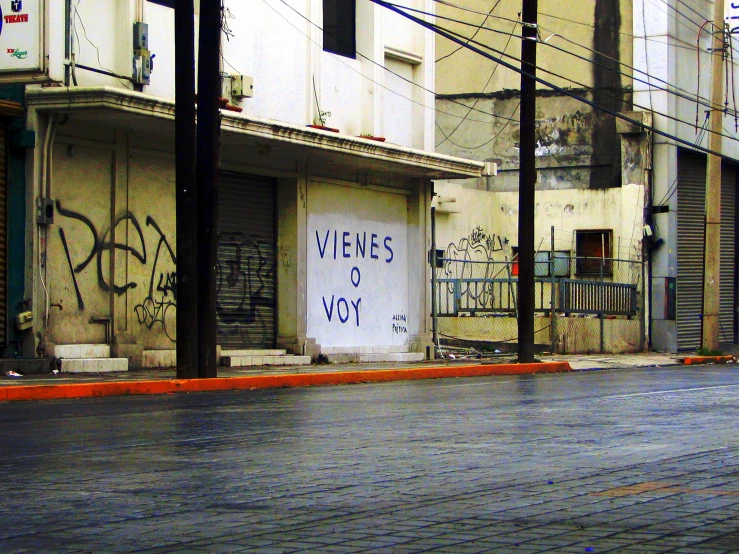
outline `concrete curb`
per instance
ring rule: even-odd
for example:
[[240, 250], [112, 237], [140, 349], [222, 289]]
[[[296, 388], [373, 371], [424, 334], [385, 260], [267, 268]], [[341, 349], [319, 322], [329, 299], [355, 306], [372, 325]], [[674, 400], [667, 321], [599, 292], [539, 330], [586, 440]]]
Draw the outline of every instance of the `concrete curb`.
[[696, 356], [686, 357], [681, 359], [682, 364], [687, 365], [693, 365], [713, 363], [716, 364], [724, 364], [734, 362], [735, 360], [734, 356], [728, 355], [723, 356]]
[[569, 362], [548, 362], [525, 364], [489, 364], [380, 370], [370, 370], [279, 375], [269, 375], [180, 380], [176, 379], [62, 384], [50, 385], [20, 385], [0, 388], [0, 402], [48, 400], [113, 396], [166, 394], [182, 392], [195, 392], [316, 386], [428, 379], [563, 372], [572, 371]]

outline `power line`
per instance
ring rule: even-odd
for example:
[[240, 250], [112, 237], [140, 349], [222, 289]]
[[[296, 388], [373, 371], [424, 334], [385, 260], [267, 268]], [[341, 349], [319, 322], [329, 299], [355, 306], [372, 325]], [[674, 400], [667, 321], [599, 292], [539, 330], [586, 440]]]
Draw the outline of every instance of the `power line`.
[[[615, 95], [607, 93], [604, 89], [596, 89], [542, 67], [538, 66], [536, 67], [544, 72], [569, 82], [589, 91], [623, 102], [623, 99]], [[469, 40], [467, 45], [474, 44], [492, 51], [502, 56], [517, 60], [516, 57], [474, 40]], [[653, 112], [666, 118], [691, 127], [695, 127], [694, 123], [686, 121], [674, 116], [659, 112]], [[435, 28], [447, 33], [451, 36], [462, 37], [465, 36], [440, 26], [434, 25]], [[581, 100], [586, 103], [590, 102], [582, 97], [578, 96], [571, 91], [567, 91], [567, 89], [555, 88], [555, 90], [565, 90], [567, 95]], [[717, 131], [709, 130], [709, 133], [716, 134], [731, 140], [739, 140], [731, 135], [725, 135]], [[632, 101], [632, 106], [643, 109], [648, 109], [647, 107], [639, 105]], [[597, 106], [600, 110], [607, 111], [603, 106]], [[520, 71], [517, 67], [514, 71]], [[547, 82], [539, 80], [543, 83]], [[554, 87], [555, 85], [547, 85]]]
[[[422, 102], [407, 97], [376, 81], [354, 68], [337, 58], [338, 61], [363, 78], [390, 92], [423, 108], [455, 118], [461, 118], [462, 116], [431, 107]], [[359, 52], [356, 54], [377, 66], [420, 89], [433, 94], [433, 92], [419, 84], [412, 81], [403, 76], [368, 58]], [[265, 0], [262, 1], [287, 23], [312, 43], [319, 47], [322, 46], [297, 27]], [[281, 2], [313, 26], [322, 31], [322, 28], [313, 22], [283, 0], [278, 0]], [[491, 117], [505, 120], [510, 123], [518, 121], [508, 118], [480, 110], [476, 108], [472, 111]], [[466, 120], [478, 123], [489, 123], [486, 121], [468, 118]], [[462, 106], [468, 109], [468, 106], [455, 100], [454, 103]]]
[[[693, 146], [690, 142], [654, 127], [605, 107], [577, 95], [575, 93], [539, 77], [535, 77], [536, 81], [554, 90], [601, 111], [659, 135], [684, 145]], [[469, 44], [465, 44], [462, 40], [435, 25], [418, 18], [388, 4], [383, 0], [369, 0], [375, 3], [397, 13], [434, 32], [467, 48], [492, 61], [496, 61], [505, 67], [519, 73], [525, 73], [522, 69], [489, 54]], [[735, 160], [721, 153], [702, 147], [695, 147], [696, 150], [721, 157], [723, 159]]]
[[[471, 112], [472, 108], [476, 107], [477, 103], [479, 99], [476, 98], [472, 106], [468, 111], [464, 118], [460, 120], [456, 127], [451, 131], [448, 136], [442, 132], [445, 137], [445, 141], [448, 140], [459, 128], [464, 122]], [[482, 93], [486, 89], [488, 85], [492, 80], [500, 65], [496, 64], [490, 76], [485, 84], [482, 89]], [[502, 133], [505, 128], [510, 121], [506, 123], [506, 124], [495, 137], [484, 144], [487, 144], [492, 141], [498, 136]], [[503, 50], [507, 50], [507, 49], [513, 36], [512, 33], [509, 37]], [[483, 27], [480, 27], [473, 35], [470, 40], [473, 40], [477, 33]], [[493, 8], [493, 11], [499, 3], [500, 0], [498, 0]], [[437, 147], [441, 145], [444, 141], [443, 141], [435, 145]], [[461, 45], [458, 50], [462, 48]], [[439, 60], [436, 60], [438, 64]], [[519, 108], [517, 106], [516, 110]], [[519, 104], [520, 107], [520, 101]]]
[[[555, 15], [539, 11], [539, 15], [548, 17], [552, 19], [559, 20], [578, 25], [594, 28], [596, 27], [594, 24], [578, 21]], [[605, 29], [626, 37], [633, 38], [641, 38], [648, 41], [658, 43], [662, 45], [666, 44], [663, 41], [646, 37], [637, 36], [620, 30], [609, 27], [602, 27]], [[481, 15], [486, 15], [485, 13], [469, 8], [464, 7], [444, 0], [433, 0], [434, 2], [464, 11]], [[687, 46], [675, 43], [671, 43], [670, 47], [687, 49], [693, 51], [696, 49], [691, 46]], [[499, 16], [491, 16], [494, 18], [512, 22], [516, 20]]]
[[[460, 45], [458, 48], [451, 52], [435, 60], [436, 64], [437, 63], [442, 60], [451, 56], [462, 49]], [[483, 26], [487, 20], [500, 3], [501, 0], [497, 0], [493, 7], [489, 10], [488, 14], [483, 21]], [[470, 38], [474, 38], [481, 28], [482, 29], [482, 25], [475, 34]]]
[[[646, 76], [650, 81], [642, 79], [580, 55], [574, 52], [550, 43], [548, 39], [539, 43], [589, 63], [603, 68], [656, 89], [705, 106], [725, 110], [724, 106], [711, 104], [710, 100], [703, 98], [698, 94], [694, 94], [664, 80], [598, 51], [575, 42], [558, 33], [553, 33], [551, 38], [556, 36], [571, 44], [593, 53], [603, 58], [614, 62], [628, 69]], [[476, 28], [475, 33], [465, 42], [470, 43], [483, 44], [474, 41], [474, 37], [482, 30], [509, 36], [509, 40], [503, 51], [506, 50], [511, 37], [520, 38], [516, 34], [494, 29], [480, 25], [445, 16], [435, 15], [436, 18]], [[418, 9], [403, 6], [389, 1], [388, 4], [408, 11], [430, 16], [434, 16], [434, 14]], [[673, 89], [657, 86], [651, 80], [661, 82]], [[449, 31], [460, 37], [464, 35], [452, 31]], [[551, 30], [540, 26], [540, 29]], [[461, 45], [455, 52], [462, 49]], [[517, 19], [514, 24], [520, 24]], [[549, 72], [553, 75], [559, 75]]]
[[[426, 109], [456, 118], [462, 117], [455, 114], [443, 111], [407, 97], [374, 80], [337, 58], [345, 66], [367, 80], [394, 94]], [[406, 82], [422, 90], [431, 94], [435, 94], [435, 92], [411, 80], [400, 74], [395, 72], [358, 51], [355, 51], [357, 55], [376, 66]], [[262, 0], [265, 4], [292, 27], [314, 44], [320, 47], [321, 45], [315, 41], [292, 23], [267, 2], [267, 0]], [[324, 29], [283, 0], [278, 0], [283, 4], [311, 25], [320, 31]], [[474, 108], [473, 111], [494, 118], [517, 122], [518, 121]], [[470, 107], [458, 101], [451, 100], [452, 102], [466, 108]], [[468, 119], [479, 123], [488, 123], [482, 120]]]

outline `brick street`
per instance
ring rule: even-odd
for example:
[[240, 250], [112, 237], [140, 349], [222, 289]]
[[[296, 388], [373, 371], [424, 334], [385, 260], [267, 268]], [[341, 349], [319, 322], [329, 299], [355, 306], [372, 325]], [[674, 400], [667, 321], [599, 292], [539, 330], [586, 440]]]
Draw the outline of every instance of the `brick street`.
[[738, 552], [739, 546], [739, 433], [735, 430], [739, 388], [739, 371], [733, 366], [697, 366], [457, 379], [298, 389], [283, 389], [0, 404], [1, 552], [392, 552], [567, 552]]

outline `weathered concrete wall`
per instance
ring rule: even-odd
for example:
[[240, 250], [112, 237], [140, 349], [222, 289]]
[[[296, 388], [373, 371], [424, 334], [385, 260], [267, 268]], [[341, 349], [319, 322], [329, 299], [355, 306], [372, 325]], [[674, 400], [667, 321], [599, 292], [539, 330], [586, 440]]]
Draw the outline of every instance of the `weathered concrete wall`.
[[312, 180], [308, 188], [308, 276], [308, 334], [324, 347], [403, 345], [417, 332], [419, 314], [409, 312], [408, 302], [407, 195], [369, 190]]
[[[634, 260], [641, 259], [642, 245], [642, 227], [644, 199], [644, 187], [640, 185], [627, 185], [620, 188], [606, 189], [597, 191], [577, 189], [563, 191], [553, 190], [537, 191], [535, 218], [535, 245], [539, 251], [551, 251], [551, 225], [555, 231], [555, 249], [575, 253], [575, 230], [611, 229], [613, 233], [613, 252], [623, 259]], [[460, 240], [473, 244], [477, 235], [483, 245], [493, 238], [482, 257], [497, 260], [511, 259], [511, 247], [517, 246], [518, 228], [518, 192], [491, 192], [468, 188], [461, 185], [448, 183], [436, 183], [437, 203], [439, 199], [456, 199], [453, 203], [441, 203], [442, 208], [437, 208], [437, 247], [444, 249], [450, 246], [460, 247]], [[443, 213], [444, 209], [453, 210], [453, 213]]]
[[[449, 318], [439, 318], [440, 334], [472, 341], [496, 343], [509, 343], [515, 345], [517, 333], [517, 320], [512, 317], [467, 317]], [[555, 348], [557, 352], [565, 354], [601, 353], [601, 320], [593, 317], [557, 317], [555, 325]], [[603, 319], [603, 352], [614, 354], [639, 352], [640, 323], [635, 320], [615, 319]], [[536, 317], [534, 321], [535, 343], [541, 345], [551, 345], [551, 317]]]
[[52, 195], [56, 204], [55, 224], [48, 227], [48, 264], [46, 278], [51, 304], [62, 304], [63, 309], [52, 308], [50, 312], [49, 343], [105, 343], [104, 325], [90, 323], [91, 318], [111, 318], [113, 335], [125, 335], [146, 349], [172, 348], [176, 339], [175, 216], [174, 166], [171, 159], [150, 152], [128, 149], [127, 139], [111, 137], [112, 143], [99, 142], [96, 148], [83, 140], [60, 136], [54, 149]]
[[[620, 172], [621, 166], [620, 145], [613, 118], [569, 97], [541, 92], [537, 99], [537, 145], [536, 154], [538, 173], [537, 189], [604, 188], [621, 186]], [[466, 186], [489, 190], [506, 191], [518, 189], [519, 146], [520, 136], [517, 120], [520, 97], [507, 93], [498, 93], [482, 96], [470, 95], [437, 98], [437, 151], [456, 156], [497, 163], [499, 174], [495, 179], [484, 178], [466, 181]], [[606, 153], [601, 147], [606, 138], [610, 145]], [[585, 96], [592, 99], [592, 94], [582, 91]], [[624, 96], [627, 105], [629, 93]]]

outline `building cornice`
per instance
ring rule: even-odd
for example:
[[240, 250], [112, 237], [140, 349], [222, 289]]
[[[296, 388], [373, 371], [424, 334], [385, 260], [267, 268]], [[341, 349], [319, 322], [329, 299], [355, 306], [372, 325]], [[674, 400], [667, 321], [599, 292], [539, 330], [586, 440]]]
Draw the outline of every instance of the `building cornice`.
[[[409, 166], [430, 178], [460, 178], [481, 176], [485, 165], [476, 161], [418, 150], [357, 137], [352, 137], [335, 133], [272, 120], [251, 117], [222, 110], [222, 133], [234, 133], [314, 149], [319, 149], [352, 156]], [[137, 92], [110, 87], [62, 87], [36, 88], [28, 87], [26, 94], [29, 107], [42, 112], [69, 113], [81, 110], [112, 110], [158, 119], [175, 120], [175, 105], [173, 101]]]

